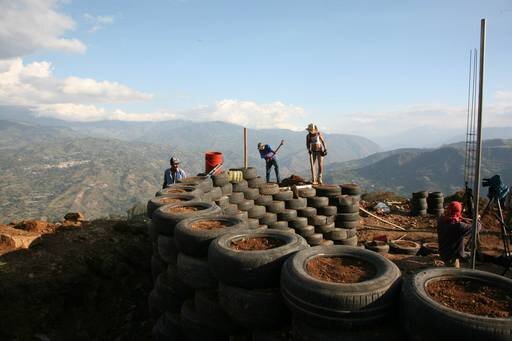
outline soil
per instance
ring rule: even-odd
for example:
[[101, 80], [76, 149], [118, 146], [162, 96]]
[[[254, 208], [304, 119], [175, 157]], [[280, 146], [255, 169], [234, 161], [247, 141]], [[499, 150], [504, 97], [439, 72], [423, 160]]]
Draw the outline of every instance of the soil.
[[396, 240], [398, 241], [393, 241], [393, 243], [399, 246], [406, 247], [414, 248], [417, 247], [417, 244], [413, 242], [405, 240]]
[[226, 227], [229, 226], [226, 222], [218, 220], [198, 220], [200, 221], [193, 222], [190, 227], [203, 230], [210, 230], [221, 229]]
[[498, 318], [510, 318], [512, 315], [512, 293], [497, 287], [485, 284], [479, 281], [468, 279], [457, 279], [453, 280], [436, 280], [427, 284], [426, 291], [431, 298], [440, 303], [457, 311], [474, 315]]
[[163, 197], [157, 201], [161, 202], [159, 203], [166, 204], [178, 203], [181, 202], [186, 201], [186, 200], [178, 198], [164, 197]]
[[365, 281], [375, 276], [377, 270], [369, 263], [362, 260], [350, 257], [335, 257], [319, 256], [308, 261], [306, 265], [306, 270], [308, 274], [317, 279], [328, 282], [341, 283], [357, 283]]
[[181, 213], [194, 212], [200, 210], [200, 207], [188, 206], [176, 206], [172, 207], [169, 207], [165, 209], [167, 212], [176, 213]]
[[388, 243], [382, 241], [376, 240], [372, 240], [374, 241], [370, 241], [366, 243], [366, 245], [371, 246], [382, 246]]
[[165, 193], [170, 193], [168, 194], [175, 193], [185, 193], [189, 192], [188, 190], [184, 189], [175, 188], [173, 189], [169, 189], [165, 190]]
[[58, 227], [54, 224], [52, 224], [45, 221], [35, 220], [31, 220], [29, 221], [22, 221], [12, 226], [11, 227], [31, 232], [35, 232], [44, 233], [52, 232]]
[[249, 251], [266, 250], [276, 248], [285, 244], [282, 240], [274, 238], [264, 237], [256, 237], [252, 238], [245, 238], [231, 242], [231, 248], [236, 250]]

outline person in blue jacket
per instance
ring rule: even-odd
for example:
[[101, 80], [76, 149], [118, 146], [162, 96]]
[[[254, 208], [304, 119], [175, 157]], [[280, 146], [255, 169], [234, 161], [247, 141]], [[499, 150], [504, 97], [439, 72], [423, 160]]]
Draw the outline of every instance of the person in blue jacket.
[[179, 159], [173, 156], [170, 160], [170, 168], [166, 169], [164, 173], [164, 177], [163, 188], [164, 188], [172, 184], [177, 183], [177, 181], [186, 177], [186, 175], [185, 171], [178, 167], [180, 163]]
[[280, 183], [279, 171], [279, 167], [275, 157], [275, 152], [268, 144], [264, 144], [260, 142], [259, 144], [258, 142], [258, 148], [260, 155], [261, 159], [265, 159], [266, 165], [266, 182], [270, 182], [270, 175], [272, 167], [274, 167], [277, 183]]

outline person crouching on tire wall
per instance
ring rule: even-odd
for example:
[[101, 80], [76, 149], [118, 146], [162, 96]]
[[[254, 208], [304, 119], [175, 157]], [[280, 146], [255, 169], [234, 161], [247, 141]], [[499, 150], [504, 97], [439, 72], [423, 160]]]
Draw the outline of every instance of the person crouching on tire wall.
[[314, 123], [310, 123], [306, 129], [308, 132], [306, 139], [306, 145], [308, 152], [312, 157], [312, 168], [314, 169], [318, 163], [318, 170], [316, 173], [316, 179], [312, 179], [312, 182], [322, 184], [323, 182], [322, 176], [323, 168], [324, 158], [327, 154], [327, 151], [325, 141], [323, 134], [319, 132], [318, 128]]
[[274, 167], [277, 183], [280, 183], [279, 171], [279, 167], [277, 162], [275, 158], [275, 152], [268, 144], [264, 144], [260, 142], [257, 146], [260, 154], [260, 157], [266, 161], [266, 180], [267, 184], [270, 180], [270, 178], [271, 168]]
[[179, 159], [174, 156], [170, 158], [170, 168], [166, 169], [164, 173], [164, 177], [163, 188], [164, 188], [171, 185], [175, 183], [176, 183], [178, 182], [176, 181], [187, 177], [185, 171], [178, 167], [180, 163]]

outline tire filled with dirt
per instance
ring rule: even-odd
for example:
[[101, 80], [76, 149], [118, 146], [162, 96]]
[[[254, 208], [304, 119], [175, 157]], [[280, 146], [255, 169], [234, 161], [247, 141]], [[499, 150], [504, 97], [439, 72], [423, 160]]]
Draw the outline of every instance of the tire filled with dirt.
[[398, 297], [401, 280], [401, 272], [395, 264], [376, 253], [355, 247], [335, 245], [336, 246], [318, 246], [303, 250], [288, 259], [283, 267], [281, 275], [281, 290], [286, 303], [298, 320], [306, 321], [315, 326], [323, 328], [347, 328], [368, 326], [389, 316], [393, 311]]
[[455, 339], [462, 340], [512, 340], [512, 280], [508, 278], [494, 274], [477, 270], [449, 268], [433, 268], [418, 272], [405, 281], [402, 290], [400, 303], [402, 325], [410, 339], [415, 341]]
[[218, 216], [214, 217], [193, 217], [180, 221], [176, 226], [174, 233], [176, 246], [182, 252], [191, 256], [200, 257], [206, 257], [208, 253], [208, 247], [212, 240], [226, 233], [231, 232], [236, 230], [247, 229], [247, 222], [238, 218], [226, 216]]
[[177, 223], [182, 220], [193, 217], [219, 215], [223, 211], [216, 204], [205, 202], [188, 202], [171, 205], [160, 206], [153, 214], [153, 222], [156, 227], [159, 234], [172, 236], [174, 234], [174, 230]]
[[263, 231], [237, 231], [226, 234], [214, 240], [210, 245], [208, 255], [208, 260], [211, 270], [217, 279], [226, 284], [250, 289], [275, 287], [279, 286], [279, 278], [282, 265], [288, 257], [308, 246], [305, 240], [301, 236], [287, 232], [268, 229]]
[[168, 194], [164, 196], [158, 196], [153, 198], [148, 201], [147, 206], [147, 216], [151, 219], [154, 211], [160, 207], [166, 205], [173, 204], [177, 204], [183, 202], [189, 202], [200, 201], [199, 197], [194, 195], [188, 194]]

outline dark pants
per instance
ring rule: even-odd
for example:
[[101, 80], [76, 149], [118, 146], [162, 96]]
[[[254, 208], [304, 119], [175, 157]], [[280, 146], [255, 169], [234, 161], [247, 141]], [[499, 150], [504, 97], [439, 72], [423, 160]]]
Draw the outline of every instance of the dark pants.
[[274, 166], [275, 176], [276, 174], [276, 179], [278, 183], [280, 182], [279, 171], [279, 167], [276, 160], [275, 159], [271, 159], [266, 161], [266, 181], [269, 182], [270, 180], [270, 175], [272, 166]]

